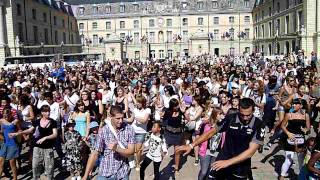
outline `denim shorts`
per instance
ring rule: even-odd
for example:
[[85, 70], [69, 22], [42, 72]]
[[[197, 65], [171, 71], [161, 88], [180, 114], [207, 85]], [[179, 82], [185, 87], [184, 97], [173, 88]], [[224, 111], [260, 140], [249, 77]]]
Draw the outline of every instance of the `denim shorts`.
[[135, 143], [142, 144], [144, 143], [146, 135], [146, 133], [136, 133], [135, 136]]
[[[97, 178], [97, 180], [117, 180], [118, 178], [116, 176], [106, 177], [98, 175]], [[121, 179], [122, 180], [129, 180], [129, 177], [127, 176]]]
[[18, 158], [20, 153], [19, 148], [18, 146], [9, 146], [3, 143], [2, 145], [1, 143], [0, 156], [1, 157], [2, 157], [6, 159], [6, 160], [10, 160], [13, 159]]

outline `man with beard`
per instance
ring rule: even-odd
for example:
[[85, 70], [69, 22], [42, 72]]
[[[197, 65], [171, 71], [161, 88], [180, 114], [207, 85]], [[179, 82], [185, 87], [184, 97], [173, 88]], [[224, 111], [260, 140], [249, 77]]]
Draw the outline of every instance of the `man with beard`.
[[177, 149], [178, 152], [185, 152], [185, 155], [191, 152], [194, 147], [207, 140], [213, 137], [216, 133], [221, 132], [226, 132], [226, 138], [222, 147], [215, 161], [212, 165], [212, 169], [209, 175], [209, 179], [216, 179], [220, 180], [231, 179], [249, 179], [251, 172], [251, 158], [263, 143], [264, 138], [265, 134], [265, 130], [263, 122], [259, 119], [254, 116], [253, 112], [255, 104], [253, 100], [249, 98], [244, 98], [240, 100], [240, 108], [239, 113], [229, 115], [222, 121], [218, 122], [217, 126], [213, 127], [210, 131], [202, 135], [192, 143], [188, 145], [184, 145]]

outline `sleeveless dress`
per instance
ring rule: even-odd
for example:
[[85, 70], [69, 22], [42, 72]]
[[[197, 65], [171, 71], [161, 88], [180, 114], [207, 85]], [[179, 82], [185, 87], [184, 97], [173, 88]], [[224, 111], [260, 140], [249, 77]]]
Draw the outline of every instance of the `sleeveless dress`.
[[[292, 119], [288, 121], [287, 130], [291, 133], [295, 134], [296, 135], [301, 135], [303, 138], [305, 133], [300, 129], [306, 127], [306, 121], [303, 119]], [[295, 147], [294, 145], [290, 145], [287, 141], [287, 137], [288, 138], [286, 135], [284, 150], [287, 151], [295, 151]], [[299, 148], [304, 146], [303, 145], [302, 143], [302, 145], [298, 145]]]
[[1, 147], [0, 153], [0, 157], [4, 157], [6, 160], [10, 160], [19, 157], [20, 152], [19, 151], [18, 145], [15, 139], [16, 138], [10, 138], [9, 135], [10, 133], [14, 133], [16, 129], [16, 127], [14, 124], [10, 123], [11, 124], [4, 124], [1, 126], [3, 130], [4, 138], [4, 143]]
[[79, 116], [75, 117], [75, 130], [77, 131], [82, 135], [80, 136], [85, 136], [86, 134], [86, 114], [81, 115], [83, 116]]

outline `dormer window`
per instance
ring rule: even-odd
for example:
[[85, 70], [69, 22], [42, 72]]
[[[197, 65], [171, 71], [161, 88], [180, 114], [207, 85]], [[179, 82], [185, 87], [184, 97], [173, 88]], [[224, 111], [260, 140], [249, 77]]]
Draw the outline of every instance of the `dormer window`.
[[79, 15], [83, 15], [84, 13], [84, 7], [81, 7], [78, 9]]
[[111, 13], [111, 7], [112, 6], [108, 5], [106, 7], [106, 13]]
[[138, 12], [139, 10], [139, 4], [134, 4], [134, 12]]
[[228, 1], [228, 6], [229, 8], [233, 8], [233, 4], [232, 1]]
[[219, 1], [216, 0], [212, 1], [212, 8], [218, 8], [218, 2]]
[[124, 13], [125, 11], [125, 5], [120, 5], [120, 13]]
[[186, 2], [182, 2], [182, 9], [185, 10], [187, 9], [188, 3]]
[[197, 1], [197, 9], [199, 10], [203, 10], [204, 6], [204, 5], [203, 1], [199, 1], [198, 3]]
[[98, 6], [93, 6], [93, 14], [97, 14], [98, 12]]

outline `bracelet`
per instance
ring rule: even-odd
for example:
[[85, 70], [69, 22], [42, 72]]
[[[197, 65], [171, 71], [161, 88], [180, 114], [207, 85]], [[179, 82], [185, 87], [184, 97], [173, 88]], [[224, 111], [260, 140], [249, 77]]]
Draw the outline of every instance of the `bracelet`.
[[189, 146], [192, 148], [190, 149], [194, 149], [194, 146], [190, 143]]

